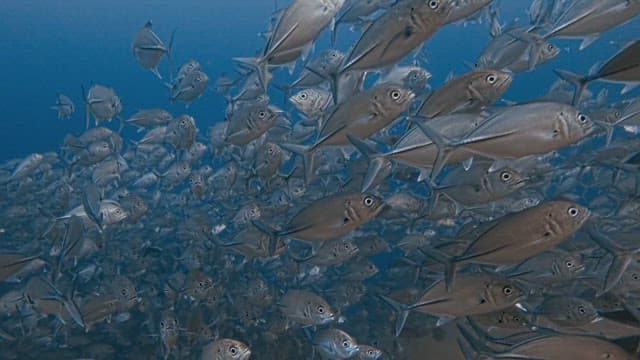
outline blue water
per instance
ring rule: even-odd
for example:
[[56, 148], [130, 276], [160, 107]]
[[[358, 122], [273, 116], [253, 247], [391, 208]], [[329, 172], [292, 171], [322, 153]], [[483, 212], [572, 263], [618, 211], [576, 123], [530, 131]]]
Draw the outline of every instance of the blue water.
[[[82, 101], [81, 84], [87, 88], [93, 83], [103, 84], [114, 88], [122, 100], [125, 119], [139, 109], [163, 106], [175, 114], [186, 112], [194, 116], [202, 133], [210, 124], [223, 119], [224, 99], [213, 91], [213, 81], [222, 73], [233, 75], [232, 56], [253, 56], [265, 43], [258, 34], [266, 29], [269, 17], [273, 13], [275, 4], [269, 0], [245, 0], [229, 1], [215, 0], [161, 1], [5, 0], [0, 2], [0, 66], [2, 73], [0, 84], [0, 161], [23, 156], [35, 152], [57, 151], [66, 133], [79, 133], [84, 127], [84, 108]], [[176, 30], [174, 49], [174, 67], [191, 58], [198, 60], [211, 80], [208, 92], [186, 110], [182, 104], [169, 105], [167, 90], [159, 80], [135, 62], [130, 49], [133, 33], [150, 18], [154, 24], [154, 30], [167, 44], [172, 31]], [[515, 101], [525, 101], [542, 95], [556, 79], [552, 68], [570, 69], [584, 74], [595, 62], [604, 60], [617, 51], [611, 40], [628, 40], [637, 35], [640, 19], [635, 20], [611, 31], [585, 50], [578, 53], [579, 41], [552, 40], [564, 50], [557, 58], [529, 73], [519, 74], [504, 98]], [[425, 67], [433, 74], [432, 87], [441, 84], [450, 72], [460, 74], [468, 70], [463, 61], [473, 62], [490, 38], [486, 23], [466, 25], [449, 25], [442, 29], [424, 46], [429, 62]], [[501, 19], [504, 24], [518, 17], [521, 24], [526, 24], [529, 0], [501, 1]], [[76, 113], [70, 121], [58, 121], [55, 112], [49, 109], [59, 92], [69, 95], [76, 104]], [[340, 29], [338, 47], [345, 51], [357, 37], [345, 26]], [[324, 50], [329, 43], [326, 31], [315, 46]], [[167, 75], [167, 63], [164, 59], [160, 66], [161, 73]], [[597, 84], [589, 88], [598, 90]], [[287, 4], [281, 0], [279, 6]]]

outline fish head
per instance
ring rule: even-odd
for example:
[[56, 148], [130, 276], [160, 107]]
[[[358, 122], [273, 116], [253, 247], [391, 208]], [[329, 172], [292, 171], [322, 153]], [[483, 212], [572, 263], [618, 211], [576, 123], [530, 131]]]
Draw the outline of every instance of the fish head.
[[594, 319], [598, 316], [598, 312], [593, 305], [589, 302], [585, 300], [578, 298], [573, 297], [569, 297], [567, 307], [568, 314], [566, 314], [566, 318], [580, 323], [584, 322], [588, 322]]
[[125, 276], [118, 276], [111, 282], [111, 287], [113, 292], [116, 297], [124, 307], [129, 308], [135, 304], [138, 300], [137, 292], [135, 288], [135, 284]]
[[491, 185], [491, 188], [498, 192], [501, 190], [505, 190], [514, 191], [523, 187], [526, 185], [526, 179], [517, 171], [508, 167], [506, 167], [494, 172], [488, 173], [488, 180]]
[[587, 208], [580, 205], [574, 202], [566, 200], [559, 200], [552, 203], [549, 209], [548, 216], [561, 224], [562, 230], [570, 234], [576, 231], [587, 221], [591, 214], [591, 211]]
[[417, 14], [420, 19], [427, 24], [434, 21], [434, 19], [439, 19], [439, 21], [444, 22], [449, 16], [449, 15], [455, 8], [454, 4], [448, 0], [419, 0], [415, 1], [420, 5], [411, 7], [411, 12]]
[[[591, 134], [596, 129], [595, 124], [588, 115], [571, 106], [567, 105], [565, 108], [564, 106], [556, 113], [557, 125], [555, 126], [566, 126], [568, 129], [568, 134], [563, 134], [573, 141], [571, 142], [577, 141]], [[558, 130], [554, 130], [554, 134], [558, 134]]]
[[526, 294], [523, 288], [514, 282], [506, 278], [494, 278], [487, 285], [488, 289], [487, 289], [496, 306], [507, 306], [512, 305], [523, 299]]
[[405, 81], [408, 86], [408, 88], [415, 92], [422, 91], [426, 86], [428, 81], [431, 77], [431, 73], [424, 69], [420, 68], [416, 68], [409, 71], [405, 79]]
[[384, 93], [381, 99], [381, 103], [384, 107], [392, 109], [407, 109], [415, 97], [415, 93], [410, 90], [394, 84], [385, 84], [383, 88]]
[[480, 93], [493, 94], [488, 96], [495, 97], [496, 95], [504, 93], [511, 84], [514, 76], [511, 73], [503, 71], [491, 69], [484, 69], [482, 70], [476, 70], [476, 76], [472, 77], [472, 81], [478, 88]]
[[379, 358], [383, 355], [382, 350], [379, 349], [372, 346], [364, 345], [359, 345], [360, 349], [360, 353], [361, 359], [374, 360], [380, 359]]
[[323, 325], [331, 322], [335, 320], [335, 313], [329, 304], [321, 298], [318, 298], [308, 304], [308, 308], [309, 314], [313, 323], [319, 325]]
[[567, 254], [559, 258], [555, 259], [553, 268], [558, 269], [558, 273], [561, 275], [573, 275], [577, 274], [581, 272], [585, 269], [583, 258], [580, 254], [576, 255], [572, 254]]
[[291, 96], [288, 100], [300, 110], [307, 109], [313, 104], [313, 100], [316, 96], [314, 92], [310, 89], [304, 89]]
[[191, 79], [190, 84], [198, 94], [202, 93], [208, 85], [209, 79], [208, 75], [202, 71], [196, 70], [189, 75], [191, 75]]
[[251, 352], [249, 346], [237, 340], [231, 339], [223, 339], [221, 345], [221, 353], [224, 354], [222, 358], [226, 359], [241, 360], [245, 360], [250, 358]]
[[365, 221], [373, 218], [377, 216], [387, 206], [385, 202], [380, 198], [374, 195], [367, 193], [360, 193], [355, 196], [345, 201], [345, 207], [350, 208], [358, 214], [359, 219]]
[[343, 240], [336, 242], [333, 251], [336, 257], [343, 258], [349, 256], [353, 256], [359, 252], [359, 248], [356, 243], [350, 240]]
[[336, 333], [334, 341], [334, 345], [336, 346], [336, 353], [341, 354], [344, 358], [348, 358], [356, 354], [360, 351], [360, 347], [356, 342], [354, 338], [343, 332]]
[[561, 51], [560, 47], [557, 46], [552, 43], [548, 42], [544, 42], [546, 43], [541, 44], [540, 53], [540, 59], [539, 61], [540, 63], [548, 61], [554, 58], [559, 55]]

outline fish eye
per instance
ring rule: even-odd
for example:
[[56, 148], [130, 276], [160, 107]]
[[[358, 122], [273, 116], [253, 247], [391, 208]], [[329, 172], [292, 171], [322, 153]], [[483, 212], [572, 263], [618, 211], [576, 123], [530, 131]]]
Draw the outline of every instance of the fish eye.
[[306, 100], [308, 96], [306, 92], [301, 92], [299, 96], [301, 100]]
[[266, 116], [266, 112], [265, 111], [261, 111], [258, 113], [258, 117], [260, 118], [264, 118]]
[[513, 292], [513, 288], [512, 290], [511, 286], [506, 286], [502, 288], [503, 294], [504, 294], [508, 296], [512, 294]]
[[571, 268], [575, 265], [574, 264], [571, 260], [567, 260], [565, 263], [565, 265], [567, 268]]
[[578, 120], [582, 123], [586, 123], [588, 119], [589, 118], [585, 115], [581, 113], [578, 116]]
[[121, 292], [121, 293], [123, 296], [127, 296], [127, 291], [126, 289], [122, 289]]
[[165, 325], [164, 321], [161, 321], [160, 323], [160, 327], [164, 328], [165, 326]]
[[552, 44], [548, 44], [547, 47], [548, 50], [552, 50], [554, 49], [554, 45]]
[[640, 278], [638, 275], [639, 274], [633, 273], [632, 275], [632, 279], [636, 281]]
[[369, 207], [373, 205], [374, 203], [374, 199], [372, 197], [368, 196], [366, 198], [365, 196], [364, 202], [365, 206]]
[[350, 345], [348, 341], [344, 340], [346, 341], [343, 341], [342, 346], [345, 348], [349, 347], [349, 345]]
[[367, 353], [369, 356], [373, 356], [374, 355], [374, 351], [372, 350], [368, 350]]
[[621, 114], [619, 111], [616, 111], [614, 114], [615, 117], [618, 118], [622, 115]]
[[197, 83], [198, 82], [202, 81], [202, 78], [199, 74], [196, 78]]
[[323, 314], [324, 314], [325, 310], [323, 306], [321, 306], [321, 305], [317, 307], [317, 309], [318, 313]]
[[231, 346], [229, 350], [230, 354], [235, 355], [237, 354], [237, 348], [235, 346]]
[[437, 9], [439, 5], [439, 1], [435, 0], [433, 0], [429, 2], [429, 7], [432, 9]]
[[400, 97], [400, 92], [396, 90], [395, 90], [391, 92], [391, 97], [395, 100], [399, 99]]
[[487, 76], [486, 80], [491, 84], [495, 83], [497, 81], [497, 77], [493, 74], [491, 74]]
[[509, 181], [512, 177], [512, 176], [509, 172], [505, 171], [503, 172], [502, 172], [500, 176], [503, 181]]
[[575, 217], [579, 214], [579, 210], [577, 209], [578, 208], [572, 207], [568, 209], [568, 213], [571, 217]]
[[582, 305], [578, 307], [578, 312], [581, 314], [585, 314], [586, 312], [585, 307], [584, 309], [584, 305], [583, 307]]

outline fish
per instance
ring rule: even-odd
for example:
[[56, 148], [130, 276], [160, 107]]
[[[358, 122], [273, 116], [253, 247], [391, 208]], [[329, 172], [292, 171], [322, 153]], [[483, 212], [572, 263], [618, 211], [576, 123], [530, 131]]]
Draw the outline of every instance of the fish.
[[159, 126], [166, 126], [174, 117], [167, 111], [163, 109], [157, 108], [152, 109], [144, 109], [137, 112], [130, 117], [130, 118], [126, 120], [126, 123], [133, 125], [137, 127], [141, 130], [147, 128], [151, 128]]
[[500, 34], [494, 36], [490, 43], [486, 46], [474, 64], [475, 68], [481, 68], [498, 69], [516, 73], [524, 71], [531, 71], [537, 66], [547, 62], [557, 57], [560, 53], [561, 49], [541, 36], [534, 32], [528, 28], [516, 27], [503, 30]]
[[575, 336], [569, 335], [545, 336], [533, 338], [508, 347], [507, 349], [498, 351], [490, 349], [487, 345], [481, 345], [479, 341], [475, 339], [471, 340], [471, 335], [466, 331], [462, 331], [464, 337], [466, 341], [471, 342], [473, 349], [489, 356], [498, 356], [507, 357], [540, 359], [545, 358], [562, 358], [568, 356], [575, 356], [586, 359], [596, 359], [604, 357], [609, 357], [617, 359], [634, 359], [626, 351], [617, 345], [608, 341], [589, 336]]
[[448, 158], [452, 153], [445, 148], [452, 146], [456, 148], [456, 143], [464, 144], [464, 150], [475, 154], [494, 159], [514, 159], [536, 154], [541, 154], [561, 148], [577, 142], [591, 134], [594, 130], [594, 125], [590, 118], [570, 105], [550, 102], [534, 102], [508, 107], [493, 114], [458, 142], [445, 140], [429, 128], [428, 123], [416, 122], [417, 126], [437, 143], [440, 152], [436, 161], [433, 166], [432, 177], [437, 176]]
[[378, 295], [397, 312], [397, 317], [395, 329], [395, 336], [399, 336], [402, 332], [410, 311], [415, 310], [438, 318], [437, 327], [457, 318], [472, 315], [477, 315], [506, 309], [522, 300], [525, 291], [509, 280], [501, 276], [487, 273], [466, 273], [460, 275], [448, 291], [444, 279], [434, 282], [413, 305], [403, 304], [385, 295]]
[[583, 77], [577, 74], [564, 70], [555, 69], [555, 72], [559, 77], [575, 86], [576, 90], [573, 99], [573, 104], [577, 104], [580, 100], [587, 84], [596, 80], [600, 80], [610, 82], [621, 82], [625, 84], [625, 88], [621, 91], [623, 95], [635, 88], [640, 82], [640, 60], [637, 59], [640, 57], [640, 39], [630, 43], [611, 58], [594, 73]]
[[[337, 193], [318, 200], [302, 209], [296, 214], [292, 216], [282, 230], [274, 230], [259, 222], [253, 221], [254, 225], [269, 234], [278, 237], [284, 236], [311, 242], [321, 242], [333, 239], [347, 234], [376, 217], [386, 205], [379, 197], [366, 193]], [[332, 209], [330, 212], [325, 209]]]
[[194, 70], [178, 81], [169, 86], [170, 90], [170, 98], [172, 102], [180, 101], [185, 102], [187, 106], [202, 95], [208, 86], [209, 78], [207, 74], [199, 70]]
[[332, 20], [344, 4], [344, 0], [324, 0], [320, 2], [309, 0], [295, 0], [277, 15], [277, 20], [271, 31], [264, 49], [260, 57], [256, 58], [234, 58], [234, 60], [257, 70], [261, 84], [266, 88], [267, 66], [282, 65], [293, 62], [310, 46], [320, 33]]
[[224, 338], [208, 343], [203, 347], [200, 359], [203, 360], [246, 360], [250, 358], [251, 352], [250, 347], [238, 340], [228, 338]]
[[85, 121], [86, 129], [89, 129], [89, 123], [90, 115], [94, 117], [95, 121], [95, 126], [98, 126], [101, 121], [109, 121], [118, 115], [122, 110], [121, 100], [113, 88], [108, 87], [96, 84], [89, 88], [89, 90], [85, 95], [83, 87], [83, 94], [86, 107], [85, 116]]
[[163, 79], [157, 68], [163, 56], [170, 56], [173, 39], [173, 33], [172, 35], [169, 47], [166, 47], [156, 34], [152, 31], [152, 23], [149, 19], [135, 34], [131, 46], [134, 57], [137, 62], [145, 68], [151, 71], [154, 75], [160, 79]]
[[226, 134], [224, 141], [237, 146], [243, 146], [260, 137], [272, 127], [276, 124], [276, 121], [280, 113], [278, 109], [272, 106], [260, 104], [245, 106], [242, 110], [235, 113], [228, 119], [228, 124]]
[[329, 304], [322, 298], [314, 293], [301, 290], [289, 290], [278, 302], [278, 306], [281, 312], [286, 315], [289, 320], [304, 327], [311, 326], [325, 325], [335, 320], [335, 313]]
[[436, 32], [444, 23], [453, 7], [446, 1], [434, 0], [428, 1], [418, 0], [398, 1], [387, 12], [372, 22], [345, 58], [340, 70], [341, 73], [357, 70], [375, 70], [381, 67], [392, 65], [399, 61], [422, 44]]
[[68, 119], [72, 116], [75, 111], [75, 106], [72, 100], [67, 96], [63, 94], [58, 94], [57, 96], [55, 105], [51, 107], [51, 109], [57, 111], [58, 119]]
[[573, 202], [562, 200], [556, 200], [545, 202], [517, 213], [510, 214], [487, 225], [488, 229], [481, 229], [481, 235], [472, 240], [463, 253], [455, 257], [447, 264], [446, 277], [449, 284], [453, 283], [452, 277], [455, 271], [452, 267], [457, 263], [468, 262], [498, 266], [516, 264], [543, 251], [548, 250], [569, 237], [579, 230], [589, 218], [591, 214], [590, 210]]
[[497, 70], [485, 69], [483, 70], [475, 70], [455, 78], [450, 79], [441, 87], [436, 89], [427, 95], [420, 105], [414, 115], [426, 118], [433, 118], [458, 112], [479, 112], [486, 106], [490, 105], [501, 97], [511, 84], [513, 79], [511, 74]]
[[599, 38], [602, 33], [631, 19], [640, 13], [640, 5], [636, 1], [616, 0], [608, 0], [596, 2], [587, 0], [575, 0], [571, 4], [554, 22], [552, 29], [544, 35], [545, 38], [554, 37], [582, 38], [583, 40], [579, 47], [580, 51], [587, 47]]
[[280, 144], [286, 149], [302, 156], [306, 179], [310, 181], [314, 168], [314, 152], [319, 146], [338, 145], [346, 145], [350, 143], [346, 135], [365, 138], [387, 126], [397, 118], [400, 114], [408, 109], [415, 96], [411, 91], [392, 84], [382, 84], [354, 96], [345, 102], [334, 107], [322, 121], [317, 138], [311, 146], [303, 146], [292, 144]]
[[339, 329], [324, 329], [313, 335], [312, 343], [318, 351], [323, 357], [337, 359], [346, 359], [350, 358], [358, 353], [360, 349], [355, 339], [345, 332]]

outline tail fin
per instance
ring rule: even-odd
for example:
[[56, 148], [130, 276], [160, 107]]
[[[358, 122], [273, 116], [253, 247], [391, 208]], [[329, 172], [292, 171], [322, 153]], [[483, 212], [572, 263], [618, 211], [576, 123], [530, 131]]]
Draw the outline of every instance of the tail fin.
[[561, 79], [566, 81], [572, 84], [576, 87], [576, 91], [573, 98], [572, 103], [575, 107], [579, 103], [580, 99], [585, 88], [590, 79], [568, 71], [556, 69], [554, 71]]
[[433, 141], [433, 142], [438, 148], [438, 154], [431, 171], [430, 182], [434, 184], [437, 177], [444, 167], [450, 158], [453, 147], [455, 147], [455, 143], [440, 133], [424, 122], [417, 119], [411, 119], [426, 136]]
[[268, 65], [264, 58], [247, 58], [238, 57], [232, 59], [239, 64], [256, 72], [258, 76], [260, 83], [265, 91], [266, 91], [268, 85], [267, 81], [268, 77]]
[[309, 146], [300, 145], [296, 144], [283, 143], [279, 145], [285, 149], [293, 153], [302, 157], [305, 181], [306, 185], [311, 182], [315, 169], [314, 158], [314, 154]]
[[614, 258], [608, 270], [603, 288], [595, 295], [600, 296], [607, 292], [617, 284], [628, 267], [635, 258], [635, 256], [640, 250], [640, 249], [630, 250], [623, 249], [609, 239], [602, 233], [596, 229], [594, 225], [590, 225], [588, 231], [590, 238], [606, 251], [612, 254]]
[[396, 337], [400, 335], [403, 329], [411, 309], [410, 307], [395, 300], [383, 295], [379, 295], [379, 297], [396, 311], [397, 315], [395, 330], [395, 335]]
[[369, 160], [369, 164], [365, 178], [364, 178], [361, 191], [367, 191], [385, 168], [388, 168], [392, 165], [390, 160], [382, 154], [378, 152], [370, 145], [364, 141], [347, 133], [347, 137], [352, 144], [356, 147], [361, 154]]
[[278, 231], [258, 220], [251, 220], [252, 224], [259, 230], [268, 235], [269, 235], [269, 247], [268, 249], [270, 257], [274, 255], [276, 251], [278, 240], [279, 235]]

